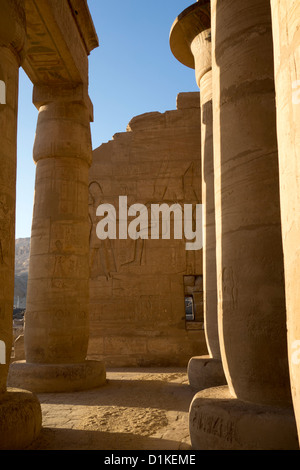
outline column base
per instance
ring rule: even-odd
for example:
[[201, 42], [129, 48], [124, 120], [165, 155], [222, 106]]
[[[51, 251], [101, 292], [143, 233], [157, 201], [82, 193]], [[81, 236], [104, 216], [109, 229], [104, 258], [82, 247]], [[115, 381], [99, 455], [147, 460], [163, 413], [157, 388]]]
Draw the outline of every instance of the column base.
[[106, 382], [106, 372], [104, 363], [100, 361], [86, 361], [82, 363], [68, 364], [50, 364], [28, 363], [25, 361], [19, 361], [11, 364], [8, 376], [8, 386], [13, 387], [20, 387], [35, 393], [58, 393], [83, 391], [103, 386]]
[[191, 443], [194, 450], [299, 450], [299, 446], [295, 419], [293, 409], [260, 405], [244, 402], [232, 397], [227, 386], [223, 386], [205, 390], [196, 394], [190, 406], [189, 421]]
[[7, 392], [0, 396], [0, 450], [25, 450], [39, 435], [42, 425], [42, 415], [40, 403], [35, 395], [27, 391], [18, 389], [7, 389]]
[[194, 389], [199, 391], [208, 388], [215, 387], [223, 385], [227, 385], [227, 383], [222, 364], [221, 360], [214, 359], [209, 356], [200, 356], [191, 358], [188, 365], [188, 375], [190, 386]]

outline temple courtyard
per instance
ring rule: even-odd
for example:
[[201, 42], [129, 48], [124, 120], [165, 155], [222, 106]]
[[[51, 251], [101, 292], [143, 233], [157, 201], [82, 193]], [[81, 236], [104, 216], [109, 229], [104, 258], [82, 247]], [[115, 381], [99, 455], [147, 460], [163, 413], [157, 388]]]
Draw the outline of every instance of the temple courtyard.
[[43, 420], [43, 427], [39, 437], [27, 450], [174, 450], [191, 450], [188, 426], [188, 418], [189, 406], [195, 393], [188, 383], [186, 368], [168, 368], [134, 369], [123, 368], [107, 370], [107, 383], [103, 387], [83, 392], [54, 394], [39, 394], [38, 397], [41, 404]]

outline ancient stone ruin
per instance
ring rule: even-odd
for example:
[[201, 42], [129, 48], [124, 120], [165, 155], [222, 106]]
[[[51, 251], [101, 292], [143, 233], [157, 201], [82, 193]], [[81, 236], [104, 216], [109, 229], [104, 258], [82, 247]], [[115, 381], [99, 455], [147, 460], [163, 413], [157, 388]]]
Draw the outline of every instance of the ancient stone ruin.
[[[201, 202], [200, 133], [200, 102], [199, 93], [182, 93], [177, 96], [177, 109], [162, 114], [153, 112], [133, 118], [128, 125], [127, 132], [116, 134], [110, 142], [104, 144], [94, 151], [89, 183], [91, 232], [90, 255], [90, 332], [89, 355], [93, 358], [103, 360], [108, 366], [165, 365], [186, 365], [190, 357], [198, 353], [207, 354], [204, 331], [203, 306], [202, 250], [186, 251], [184, 239], [174, 239], [172, 232], [169, 239], [152, 239], [147, 227], [151, 228], [150, 211], [153, 204], [164, 204], [169, 208], [176, 204], [183, 208], [185, 203], [193, 205], [193, 210]], [[126, 212], [132, 204], [143, 204], [147, 213], [146, 239], [139, 238], [135, 241], [126, 234], [121, 238], [101, 240], [97, 237], [96, 230], [99, 219], [95, 214], [100, 204], [111, 203], [114, 207], [119, 208], [119, 197], [125, 195]], [[192, 299], [195, 316], [191, 320], [186, 317], [185, 302], [188, 297]], [[198, 289], [194, 286], [198, 278]], [[116, 217], [120, 218], [119, 209]]]
[[[200, 93], [179, 93], [176, 108], [163, 114], [155, 112], [132, 118], [125, 133], [116, 134], [111, 141], [92, 151], [90, 128], [94, 110], [88, 92], [88, 56], [99, 43], [86, 0], [3, 0], [0, 21], [0, 126], [2, 130], [0, 158], [0, 449], [25, 449], [38, 437], [42, 426], [41, 405], [35, 393], [78, 392], [102, 387], [106, 382], [106, 367], [185, 365], [190, 385], [195, 392], [189, 411], [189, 431], [192, 450], [254, 450], [299, 449], [300, 423], [300, 280], [300, 193], [299, 189], [300, 105], [299, 91], [300, 5], [296, 0], [247, 0], [199, 0], [178, 15], [170, 31], [170, 48], [177, 61], [194, 70]], [[13, 345], [15, 186], [19, 69], [21, 65], [34, 85], [33, 101], [39, 112], [33, 156], [36, 163], [36, 180], [24, 334], [24, 360], [10, 361]], [[162, 203], [169, 209], [169, 225], [155, 225], [161, 219], [149, 218]], [[203, 228], [200, 245], [193, 248], [189, 236], [201, 218]], [[181, 236], [186, 222], [190, 229]]]

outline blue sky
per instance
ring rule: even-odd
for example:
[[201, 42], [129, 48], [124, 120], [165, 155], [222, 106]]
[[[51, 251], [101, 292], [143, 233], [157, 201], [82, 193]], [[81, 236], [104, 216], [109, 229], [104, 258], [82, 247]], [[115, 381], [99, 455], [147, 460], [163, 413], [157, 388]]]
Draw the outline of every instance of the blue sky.
[[[178, 93], [188, 91], [198, 91], [196, 84], [194, 71], [180, 64], [173, 56], [169, 47], [169, 32], [175, 17], [194, 2], [188, 0], [113, 0], [88, 0], [89, 5], [99, 39], [100, 47], [94, 50], [89, 57], [90, 77], [90, 94], [94, 107], [94, 121], [91, 126], [94, 149], [111, 139], [116, 132], [125, 132], [127, 124], [133, 117], [147, 112], [158, 111], [162, 112], [176, 108], [176, 97]], [[32, 150], [34, 141], [37, 117], [37, 111], [32, 103], [32, 85], [22, 70], [20, 71], [18, 142], [17, 202], [16, 215], [16, 238], [30, 237], [34, 190], [35, 168], [32, 158]]]

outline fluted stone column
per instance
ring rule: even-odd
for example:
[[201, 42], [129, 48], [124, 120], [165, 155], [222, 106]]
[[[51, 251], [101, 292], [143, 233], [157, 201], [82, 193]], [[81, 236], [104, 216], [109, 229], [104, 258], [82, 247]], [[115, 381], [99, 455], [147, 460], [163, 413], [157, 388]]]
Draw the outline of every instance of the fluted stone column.
[[190, 433], [193, 447], [199, 449], [298, 449], [297, 435], [291, 400], [287, 353], [285, 297], [279, 195], [279, 186], [271, 15], [269, 3], [263, 0], [250, 0], [244, 3], [237, 0], [212, 0], [213, 99], [217, 261], [220, 341], [222, 360], [229, 387], [214, 388], [196, 395], [190, 408]]
[[1, 93], [0, 116], [1, 141], [0, 152], [0, 450], [21, 449], [29, 445], [39, 433], [41, 426], [41, 410], [39, 402], [35, 396], [23, 390], [7, 389], [7, 377], [11, 354], [13, 333], [14, 266], [15, 246], [15, 211], [16, 189], [16, 159], [17, 137], [18, 91], [19, 68], [23, 59], [26, 36], [25, 18], [23, 1], [3, 1], [1, 5], [0, 24], [0, 67]]
[[289, 363], [294, 408], [298, 427], [298, 434], [300, 438], [300, 162], [300, 35], [300, 3], [296, 0], [271, 0], [275, 71], [275, 80], [277, 103], [277, 132], [279, 152], [280, 190], [282, 226], [285, 276], [286, 300], [288, 333]]
[[213, 149], [212, 91], [212, 74], [210, 12], [210, 0], [198, 1], [198, 2], [187, 8], [173, 24], [170, 36], [170, 47], [175, 57], [185, 65], [195, 69], [196, 81], [200, 89], [201, 109], [201, 147], [202, 187], [203, 221], [203, 259], [204, 315], [206, 340], [209, 356], [194, 357], [189, 361], [188, 368], [189, 383], [194, 389], [201, 390], [209, 387], [227, 384], [223, 369], [220, 350], [218, 328], [217, 284], [216, 271], [216, 244], [215, 221], [214, 172]]
[[36, 166], [35, 198], [32, 229], [27, 301], [25, 320], [25, 352], [26, 362], [15, 363], [10, 374], [10, 382], [16, 384], [26, 384], [29, 389], [41, 392], [75, 391], [102, 385], [105, 381], [105, 373], [104, 364], [99, 361], [86, 361], [89, 333], [89, 231], [88, 208], [88, 173], [92, 156], [90, 125], [90, 103], [83, 87], [69, 85], [58, 90], [34, 87], [34, 101], [39, 110], [35, 144], [33, 153]]

